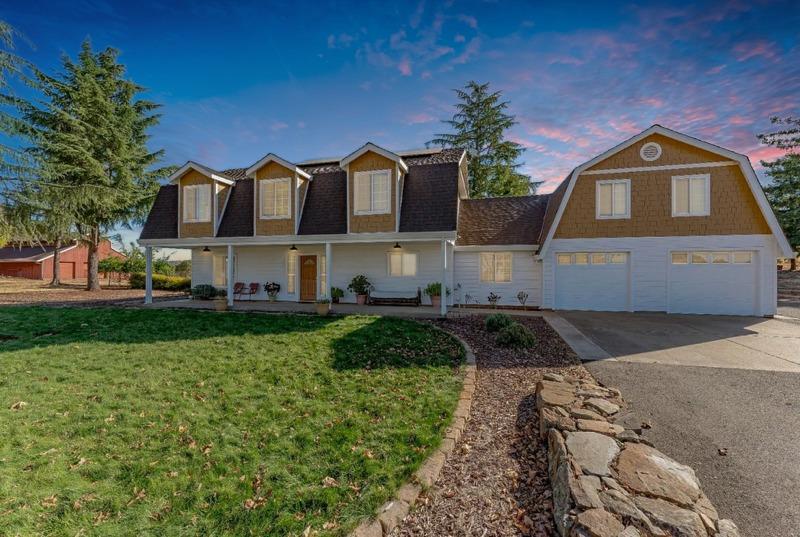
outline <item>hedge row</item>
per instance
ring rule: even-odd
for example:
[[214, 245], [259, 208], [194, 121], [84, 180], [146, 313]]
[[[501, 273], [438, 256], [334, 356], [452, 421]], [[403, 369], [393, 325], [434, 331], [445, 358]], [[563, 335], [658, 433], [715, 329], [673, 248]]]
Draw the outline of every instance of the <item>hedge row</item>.
[[[169, 276], [158, 274], [152, 274], [153, 289], [159, 290], [180, 291], [190, 291], [191, 287], [191, 278], [175, 276]], [[131, 273], [129, 281], [131, 288], [138, 289], [145, 289], [145, 273]]]

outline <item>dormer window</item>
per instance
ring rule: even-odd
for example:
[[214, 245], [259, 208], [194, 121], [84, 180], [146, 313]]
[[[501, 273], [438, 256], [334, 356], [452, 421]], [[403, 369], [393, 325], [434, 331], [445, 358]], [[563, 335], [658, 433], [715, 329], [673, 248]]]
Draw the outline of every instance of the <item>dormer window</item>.
[[183, 187], [183, 221], [186, 223], [211, 222], [211, 184], [199, 184], [197, 185], [188, 185]]
[[375, 170], [377, 171], [355, 172], [354, 177], [354, 213], [357, 215], [386, 214], [391, 212], [391, 170]]
[[260, 219], [274, 219], [289, 218], [290, 214], [290, 178], [280, 178], [278, 179], [267, 179], [259, 181], [260, 187]]

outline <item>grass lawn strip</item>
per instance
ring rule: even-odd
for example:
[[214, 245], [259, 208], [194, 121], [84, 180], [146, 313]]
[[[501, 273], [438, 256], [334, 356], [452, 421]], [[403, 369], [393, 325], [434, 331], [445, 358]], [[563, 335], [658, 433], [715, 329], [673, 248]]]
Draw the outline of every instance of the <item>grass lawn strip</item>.
[[387, 500], [438, 444], [455, 407], [461, 386], [462, 349], [455, 340], [429, 327], [407, 320], [370, 317], [331, 318], [153, 310], [0, 308], [0, 426], [5, 433], [0, 448], [0, 525], [11, 534], [92, 535], [264, 534], [299, 535], [308, 529], [321, 535], [343, 535]]

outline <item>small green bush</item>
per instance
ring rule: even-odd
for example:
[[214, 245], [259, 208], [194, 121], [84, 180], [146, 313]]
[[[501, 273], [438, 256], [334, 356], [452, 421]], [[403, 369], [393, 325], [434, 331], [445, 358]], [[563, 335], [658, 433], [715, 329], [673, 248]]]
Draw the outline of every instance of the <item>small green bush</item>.
[[527, 327], [515, 322], [502, 328], [499, 332], [496, 338], [496, 342], [501, 346], [510, 347], [527, 348], [531, 347], [536, 343], [536, 339], [533, 333]]
[[507, 326], [513, 324], [514, 322], [510, 316], [506, 314], [498, 313], [496, 314], [492, 314], [487, 316], [485, 320], [485, 327], [487, 331], [492, 332], [496, 332]]
[[[188, 292], [191, 288], [191, 279], [186, 277], [170, 276], [159, 274], [152, 274], [153, 289], [157, 290], [184, 291]], [[129, 283], [132, 289], [144, 289], [146, 278], [144, 273], [130, 273]]]
[[217, 296], [220, 296], [219, 290], [214, 287], [214, 286], [206, 284], [201, 284], [192, 288], [191, 291], [192, 297], [196, 299], [202, 299], [206, 300], [214, 298]]

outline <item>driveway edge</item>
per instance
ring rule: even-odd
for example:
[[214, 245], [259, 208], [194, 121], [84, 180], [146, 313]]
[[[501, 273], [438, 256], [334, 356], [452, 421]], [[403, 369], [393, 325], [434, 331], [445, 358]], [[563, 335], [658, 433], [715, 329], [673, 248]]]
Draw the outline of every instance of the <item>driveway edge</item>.
[[462, 434], [468, 421], [476, 384], [476, 358], [469, 344], [458, 336], [433, 325], [436, 330], [444, 332], [458, 340], [465, 352], [466, 365], [463, 385], [451, 424], [447, 429], [439, 447], [431, 454], [414, 474], [411, 479], [398, 489], [394, 497], [379, 508], [374, 518], [362, 522], [348, 537], [387, 537], [403, 520], [417, 501], [420, 494], [434, 484], [440, 475], [444, 465]]

